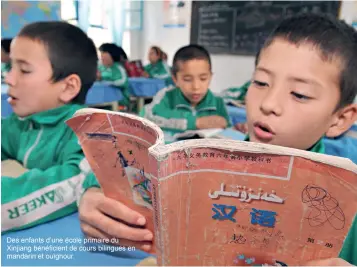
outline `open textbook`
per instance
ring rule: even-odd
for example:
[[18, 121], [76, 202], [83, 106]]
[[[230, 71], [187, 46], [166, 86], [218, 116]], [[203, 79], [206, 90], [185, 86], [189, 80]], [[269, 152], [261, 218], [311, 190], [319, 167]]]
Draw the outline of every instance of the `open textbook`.
[[164, 145], [163, 133], [159, 127], [147, 120], [134, 115], [95, 109], [81, 109], [67, 123], [77, 135], [86, 156], [102, 187], [104, 194], [121, 202], [147, 217], [147, 227], [155, 232], [155, 251], [159, 265], [247, 265], [298, 265], [312, 259], [337, 257], [357, 212], [357, 166], [350, 161], [345, 159], [276, 146], [220, 139], [202, 139], [182, 141]]
[[231, 99], [227, 98], [229, 99], [224, 99], [224, 101], [226, 104], [242, 108], [245, 108], [245, 103], [242, 101]]
[[215, 136], [221, 132], [223, 131], [223, 129], [217, 128], [214, 128], [212, 129], [191, 130], [180, 133], [177, 133], [173, 135], [174, 138], [178, 140], [183, 139], [190, 139], [197, 138], [195, 139], [202, 138], [209, 138]]

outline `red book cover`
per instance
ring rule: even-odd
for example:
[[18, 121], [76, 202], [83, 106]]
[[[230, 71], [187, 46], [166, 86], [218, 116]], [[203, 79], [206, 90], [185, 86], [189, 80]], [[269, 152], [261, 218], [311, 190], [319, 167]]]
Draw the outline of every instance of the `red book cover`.
[[156, 251], [159, 265], [230, 265], [249, 266], [265, 264], [270, 265], [299, 265], [309, 260], [338, 257], [340, 251], [357, 213], [357, 166], [346, 159], [275, 146], [221, 139], [203, 139], [183, 141], [164, 145], [163, 134], [159, 127], [147, 120], [133, 115], [92, 109], [83, 109], [78, 112], [67, 122], [77, 135], [87, 158], [105, 194], [125, 204], [146, 216], [148, 220], [148, 228], [154, 231]]

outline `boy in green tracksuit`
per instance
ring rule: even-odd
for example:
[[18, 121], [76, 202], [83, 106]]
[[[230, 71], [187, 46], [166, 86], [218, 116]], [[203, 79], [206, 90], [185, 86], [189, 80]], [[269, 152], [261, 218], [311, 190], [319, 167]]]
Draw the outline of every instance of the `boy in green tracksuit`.
[[125, 69], [122, 65], [127, 58], [125, 53], [123, 49], [112, 43], [105, 43], [100, 46], [99, 50], [101, 54], [101, 63], [98, 68], [97, 80], [102, 81], [110, 85], [122, 88], [123, 100], [119, 101], [119, 105], [129, 106], [130, 102], [130, 95], [129, 88], [128, 77], [127, 73]]
[[[159, 91], [150, 104], [145, 106], [141, 115], [154, 122], [164, 130], [172, 133], [183, 132], [189, 130], [194, 130], [206, 128], [221, 128], [218, 126], [230, 127], [230, 120], [224, 103], [222, 99], [216, 96], [209, 90], [207, 92], [201, 102], [194, 107], [179, 88], [172, 87]], [[218, 120], [217, 124], [215, 124], [215, 120], [216, 116]]]
[[190, 130], [213, 128], [225, 128], [231, 125], [230, 121], [223, 99], [214, 95], [208, 88], [211, 80], [211, 63], [209, 53], [202, 47], [193, 45], [189, 45], [178, 50], [174, 57], [173, 64], [173, 77], [175, 84], [179, 87], [165, 89], [160, 91], [149, 105], [145, 106], [141, 115], [146, 118], [154, 122], [164, 130], [174, 133]]
[[2, 191], [1, 197], [2, 213], [2, 232], [12, 231], [29, 227], [65, 216], [77, 210], [76, 200], [86, 176], [93, 175], [86, 160], [74, 132], [65, 123], [83, 104], [88, 90], [92, 85], [96, 78], [97, 60], [96, 49], [93, 42], [79, 28], [64, 22], [40, 22], [26, 25], [12, 43], [11, 50], [12, 69], [6, 77], [6, 82], [9, 86], [9, 100], [14, 112], [10, 117], [2, 120], [1, 135], [1, 161], [13, 160], [23, 166], [25, 170], [20, 176], [15, 177], [1, 176]]
[[232, 87], [227, 89], [222, 92], [221, 97], [226, 101], [224, 102], [229, 102], [229, 100], [239, 101], [240, 102], [245, 103], [245, 98], [249, 87], [251, 83], [250, 80], [240, 87]]
[[150, 64], [144, 66], [144, 69], [147, 74], [147, 77], [160, 79], [165, 81], [168, 86], [171, 82], [171, 71], [165, 60], [163, 60], [163, 53], [161, 49], [158, 47], [154, 46], [150, 48], [149, 52], [149, 56], [148, 56]]
[[[266, 41], [256, 60], [256, 66], [246, 98], [248, 133], [247, 141], [270, 144], [312, 151], [318, 153], [326, 153], [321, 140], [323, 136], [335, 137], [350, 128], [357, 118], [357, 103], [352, 103], [357, 93], [357, 78], [355, 71], [357, 56], [357, 40], [356, 33], [352, 27], [339, 20], [321, 15], [307, 14], [296, 17], [284, 19]], [[85, 185], [86, 189], [78, 210], [83, 218], [92, 218], [84, 221], [84, 231], [100, 238], [97, 230], [93, 230], [98, 223], [107, 219], [107, 223], [102, 225], [98, 228], [109, 235], [119, 238], [125, 238], [129, 244], [142, 248], [150, 244], [141, 242], [152, 237], [147, 229], [136, 229], [132, 225], [145, 225], [145, 218], [141, 215], [122, 204], [105, 197], [97, 187], [96, 179], [88, 179]], [[338, 258], [318, 260], [305, 265], [329, 266], [357, 264], [357, 220], [356, 216]], [[111, 220], [105, 215], [106, 211], [102, 211], [98, 205], [98, 200], [110, 207], [111, 217], [121, 219], [121, 222]], [[118, 229], [108, 233], [108, 229]]]

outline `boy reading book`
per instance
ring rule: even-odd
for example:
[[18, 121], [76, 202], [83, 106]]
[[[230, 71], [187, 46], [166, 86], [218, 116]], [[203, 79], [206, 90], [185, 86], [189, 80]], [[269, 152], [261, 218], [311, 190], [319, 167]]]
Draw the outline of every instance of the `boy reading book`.
[[177, 87], [164, 89], [157, 93], [152, 102], [145, 107], [141, 115], [146, 118], [154, 122], [164, 130], [175, 133], [190, 130], [216, 128], [225, 128], [230, 125], [230, 121], [223, 99], [214, 95], [209, 89], [209, 85], [212, 77], [211, 68], [211, 62], [209, 54], [203, 47], [196, 45], [189, 45], [179, 49], [174, 56], [173, 65], [173, 79]]
[[[258, 56], [255, 71], [246, 97], [247, 107], [248, 140], [261, 143], [273, 144], [321, 153], [326, 153], [322, 140], [322, 136], [337, 137], [350, 128], [357, 118], [357, 106], [353, 101], [357, 93], [357, 78], [354, 74], [357, 63], [357, 34], [355, 30], [345, 23], [328, 16], [316, 15], [305, 15], [284, 20], [266, 41]], [[357, 264], [357, 226], [355, 222], [341, 252], [341, 257], [353, 264]], [[336, 261], [324, 261], [324, 266]], [[346, 265], [344, 261], [340, 260], [339, 264]]]
[[[270, 36], [261, 51], [257, 61], [256, 68], [247, 96], [248, 140], [254, 142], [278, 145], [321, 153], [325, 153], [321, 139], [324, 135], [331, 136], [337, 136], [351, 127], [357, 116], [357, 105], [352, 103], [357, 91], [357, 79], [354, 73], [356, 67], [357, 39], [354, 29], [343, 22], [326, 16], [309, 14], [285, 19]], [[113, 236], [127, 239], [124, 241], [142, 248], [144, 240], [148, 240], [152, 235], [145, 229], [135, 227], [131, 225], [143, 225], [146, 219], [124, 205], [104, 196], [98, 188], [97, 180], [87, 181], [86, 187], [89, 188], [83, 196], [79, 208], [83, 231], [90, 236], [100, 238]], [[340, 254], [340, 258], [327, 259], [309, 263], [313, 265], [340, 265], [357, 264], [356, 240], [357, 236], [357, 221], [351, 227]], [[121, 220], [119, 222], [111, 217]]]
[[83, 106], [87, 92], [92, 85], [96, 78], [97, 56], [94, 44], [83, 31], [73, 25], [63, 22], [39, 22], [25, 26], [12, 42], [10, 55], [12, 67], [6, 78], [6, 82], [9, 86], [8, 99], [15, 113], [8, 118], [2, 119], [1, 136], [1, 161], [10, 160], [17, 162], [23, 166], [21, 174], [17, 175], [20, 171], [13, 170], [11, 177], [2, 175], [1, 179], [2, 191], [1, 197], [2, 213], [2, 232], [26, 228], [65, 216], [77, 210], [76, 199], [77, 190], [87, 174], [91, 173], [75, 134], [64, 122]]

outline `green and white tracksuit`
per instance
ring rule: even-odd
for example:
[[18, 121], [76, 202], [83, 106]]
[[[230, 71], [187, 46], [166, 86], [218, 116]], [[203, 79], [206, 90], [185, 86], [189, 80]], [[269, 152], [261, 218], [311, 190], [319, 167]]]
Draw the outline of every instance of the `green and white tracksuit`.
[[68, 104], [55, 109], [38, 113], [24, 118], [20, 118], [14, 114], [7, 118], [2, 120], [1, 135], [1, 160], [15, 160], [24, 166], [28, 171], [18, 177], [1, 177], [2, 192], [1, 196], [2, 214], [2, 232], [17, 230], [26, 228], [62, 217], [77, 211], [77, 199], [81, 193], [83, 182], [86, 176], [94, 176], [85, 158], [76, 136], [72, 130], [64, 122], [83, 106], [72, 104]]
[[215, 96], [209, 89], [203, 100], [194, 108], [184, 96], [179, 88], [170, 87], [161, 90], [158, 92], [151, 103], [145, 106], [141, 113], [142, 116], [152, 121], [164, 130], [172, 133], [181, 132], [188, 130], [196, 130], [196, 119], [202, 117], [216, 115], [224, 117], [227, 121], [228, 127], [232, 126], [227, 112], [226, 107], [222, 98]]
[[103, 65], [99, 65], [98, 69], [101, 75], [101, 81], [103, 81], [111, 85], [121, 88], [124, 99], [118, 102], [122, 105], [128, 106], [130, 103], [130, 93], [129, 89], [128, 76], [126, 71], [124, 67], [119, 63], [115, 62], [112, 66], [108, 67], [107, 67]]
[[226, 101], [224, 102], [229, 102], [229, 100], [233, 100], [238, 101], [245, 102], [245, 98], [249, 87], [251, 82], [249, 81], [250, 82], [246, 82], [243, 86], [239, 87], [235, 87], [229, 88], [223, 91], [220, 96]]
[[149, 74], [150, 78], [154, 78], [164, 80], [168, 86], [169, 85], [172, 84], [171, 76], [171, 72], [170, 68], [165, 61], [161, 60], [160, 59], [157, 63], [153, 64], [149, 64], [144, 67], [144, 70]]

